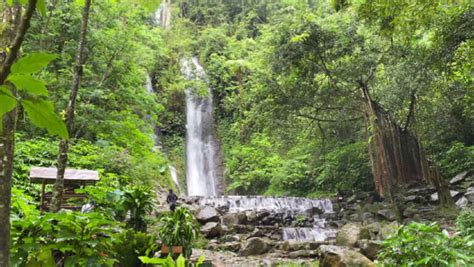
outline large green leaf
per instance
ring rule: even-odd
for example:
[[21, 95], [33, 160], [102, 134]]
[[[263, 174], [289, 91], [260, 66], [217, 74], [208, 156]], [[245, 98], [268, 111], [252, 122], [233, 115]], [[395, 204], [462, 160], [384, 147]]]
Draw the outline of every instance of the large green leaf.
[[4, 114], [12, 110], [16, 105], [16, 100], [10, 91], [7, 86], [0, 86], [0, 131], [1, 129], [2, 124], [1, 122]]
[[39, 80], [35, 79], [35, 78], [28, 74], [15, 74], [10, 76], [9, 75], [8, 80], [15, 85], [17, 89], [25, 91], [29, 93], [31, 93], [39, 95], [43, 95], [47, 96], [48, 92], [43, 82]]
[[35, 101], [27, 100], [23, 100], [22, 104], [26, 112], [32, 123], [39, 127], [47, 129], [50, 134], [57, 135], [63, 138], [68, 138], [68, 133], [66, 127], [64, 123], [54, 111], [53, 105], [50, 101], [42, 100], [33, 100]]
[[46, 16], [46, 7], [45, 0], [38, 0], [36, 6], [36, 7], [42, 16]]
[[30, 73], [35, 73], [39, 71], [43, 68], [48, 65], [50, 61], [56, 58], [56, 55], [54, 55], [46, 53], [33, 53], [29, 55], [20, 59], [15, 63], [13, 65], [11, 69], [12, 74], [16, 74], [21, 73], [21, 74]]

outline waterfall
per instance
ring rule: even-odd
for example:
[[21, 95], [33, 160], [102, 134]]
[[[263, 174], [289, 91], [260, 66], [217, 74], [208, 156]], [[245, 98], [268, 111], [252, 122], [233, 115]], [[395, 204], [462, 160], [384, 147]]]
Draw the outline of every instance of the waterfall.
[[202, 197], [196, 200], [200, 206], [209, 206], [224, 210], [230, 213], [234, 213], [252, 211], [276, 215], [279, 214], [284, 216], [282, 218], [290, 217], [290, 222], [296, 220], [297, 217], [302, 215], [306, 218], [309, 218], [309, 225], [313, 227], [285, 227], [281, 228], [283, 241], [301, 242], [324, 241], [335, 237], [336, 230], [327, 226], [325, 217], [329, 216], [334, 213], [332, 203], [330, 199], [314, 199], [299, 197], [278, 197], [256, 196], [220, 196], [218, 197]]
[[292, 228], [288, 227], [282, 229], [283, 233], [283, 240], [288, 241], [303, 242], [320, 241], [324, 241], [330, 238], [334, 238], [337, 230], [333, 229], [316, 227], [310, 228], [312, 227], [308, 227]]
[[333, 213], [333, 209], [332, 202], [328, 199], [312, 199], [300, 197], [277, 197], [255, 196], [222, 196], [220, 197], [207, 197], [199, 199], [199, 204], [210, 206], [217, 208], [224, 208], [229, 210], [229, 212], [254, 211], [268, 211], [275, 213], [294, 214], [292, 215], [314, 213], [317, 209], [319, 213]]
[[[188, 195], [193, 196], [215, 196], [219, 194], [218, 169], [216, 162], [218, 155], [219, 146], [214, 133], [212, 93], [210, 88], [207, 86], [207, 93], [205, 96], [199, 95], [191, 88], [187, 88], [185, 92], [186, 100], [186, 175]], [[196, 56], [191, 58], [183, 58], [181, 61], [181, 71], [187, 80], [197, 80], [206, 83], [206, 75]]]
[[155, 12], [154, 15], [154, 23], [158, 26], [162, 26], [165, 30], [169, 29], [170, 24], [171, 20], [171, 5], [169, 1], [163, 1], [163, 2]]

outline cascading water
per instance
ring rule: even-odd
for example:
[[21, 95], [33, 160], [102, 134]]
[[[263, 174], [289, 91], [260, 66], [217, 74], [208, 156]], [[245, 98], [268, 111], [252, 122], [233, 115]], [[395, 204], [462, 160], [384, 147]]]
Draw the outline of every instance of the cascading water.
[[255, 196], [223, 196], [219, 197], [211, 197], [201, 198], [199, 201], [200, 205], [205, 205], [217, 208], [228, 208], [229, 212], [254, 211], [270, 211], [276, 213], [280, 213], [296, 215], [300, 214], [311, 213], [316, 209], [323, 213], [332, 213], [333, 209], [332, 202], [328, 199], [313, 199], [298, 197], [277, 197]]
[[[218, 164], [215, 163], [218, 156], [219, 146], [214, 133], [212, 97], [211, 89], [207, 86], [207, 94], [204, 96], [199, 95], [190, 88], [185, 90], [186, 101], [186, 175], [188, 195], [193, 196], [215, 196], [219, 194]], [[181, 61], [181, 70], [187, 80], [197, 80], [206, 83], [206, 76], [204, 71], [197, 58], [193, 56], [191, 59], [183, 58]]]
[[297, 197], [277, 197], [255, 196], [222, 196], [220, 197], [203, 197], [198, 200], [199, 205], [204, 205], [226, 210], [231, 213], [251, 211], [258, 212], [268, 212], [274, 214], [281, 214], [286, 217], [289, 216], [293, 218], [292, 220], [299, 215], [310, 216], [312, 227], [282, 227], [282, 238], [289, 241], [300, 242], [322, 241], [335, 237], [336, 230], [327, 226], [324, 216], [334, 213], [332, 202], [328, 199], [313, 199]]
[[160, 6], [155, 12], [154, 16], [154, 20], [155, 24], [164, 28], [164, 29], [168, 29], [170, 25], [171, 15], [171, 10], [169, 1], [163, 1], [163, 2]]

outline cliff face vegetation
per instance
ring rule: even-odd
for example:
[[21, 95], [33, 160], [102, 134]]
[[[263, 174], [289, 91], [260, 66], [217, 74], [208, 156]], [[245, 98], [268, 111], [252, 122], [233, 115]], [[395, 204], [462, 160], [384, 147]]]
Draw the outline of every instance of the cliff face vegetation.
[[[404, 208], [400, 196], [408, 188], [419, 185], [436, 189], [440, 205], [453, 210], [453, 193], [448, 190], [448, 181], [461, 172], [474, 170], [474, 96], [472, 72], [474, 9], [473, 1], [451, 1], [287, 0], [277, 1], [103, 0], [0, 0], [0, 266], [8, 266], [11, 251], [14, 259], [23, 264], [51, 264], [65, 261], [73, 255], [72, 266], [83, 266], [90, 257], [94, 264], [111, 264], [124, 255], [105, 238], [95, 252], [84, 240], [94, 240], [99, 230], [113, 225], [124, 230], [116, 240], [132, 238], [153, 244], [154, 236], [145, 234], [156, 191], [171, 188], [182, 193], [190, 191], [186, 182], [190, 165], [189, 155], [204, 155], [205, 160], [196, 165], [195, 179], [212, 174], [214, 183], [207, 192], [241, 195], [316, 197], [347, 196], [362, 192], [390, 201], [401, 219]], [[34, 226], [48, 225], [56, 214], [60, 225], [96, 223], [90, 232], [83, 231], [75, 246], [60, 250], [64, 228], [42, 228], [32, 240], [49, 240], [57, 247], [42, 250], [24, 240]], [[100, 180], [95, 187], [72, 188], [64, 181], [67, 169], [97, 170]], [[55, 186], [31, 183], [29, 172], [32, 166], [57, 168]], [[66, 207], [79, 206], [93, 201], [107, 219], [100, 221], [100, 212], [91, 215], [51, 213]], [[190, 128], [205, 124], [194, 135], [212, 145], [189, 152]], [[186, 96], [193, 94], [197, 113], [192, 125], [187, 117]], [[186, 61], [195, 67], [186, 74], [182, 66]], [[81, 196], [70, 201], [63, 194]], [[153, 256], [149, 249], [140, 255]], [[193, 218], [185, 210], [182, 217]]]

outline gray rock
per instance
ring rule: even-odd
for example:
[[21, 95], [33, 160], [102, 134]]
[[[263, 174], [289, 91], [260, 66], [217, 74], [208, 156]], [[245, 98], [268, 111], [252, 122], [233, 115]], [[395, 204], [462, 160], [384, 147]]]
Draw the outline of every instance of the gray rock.
[[392, 222], [392, 223], [384, 225], [380, 228], [380, 231], [377, 237], [378, 240], [384, 240], [393, 235], [396, 234], [399, 228], [399, 224], [396, 222]]
[[324, 245], [319, 248], [320, 256], [319, 267], [348, 267], [352, 266], [365, 267], [375, 267], [375, 264], [369, 259], [365, 256], [358, 252], [345, 247], [334, 246], [330, 245]]
[[213, 238], [221, 236], [223, 232], [222, 228], [220, 224], [216, 222], [208, 222], [202, 227], [201, 228], [201, 232], [208, 238]]
[[473, 190], [471, 191], [467, 191], [464, 196], [466, 198], [470, 201], [468, 202], [474, 203], [474, 189], [472, 186], [471, 188], [473, 188]]
[[228, 213], [230, 214], [226, 214], [221, 218], [224, 225], [228, 225], [245, 224], [247, 223], [247, 216], [244, 214], [246, 213]]
[[254, 231], [249, 234], [249, 238], [254, 237], [263, 237], [265, 235], [263, 231], [261, 229], [257, 228], [255, 228]]
[[336, 244], [342, 246], [354, 246], [358, 240], [363, 239], [369, 239], [370, 235], [369, 231], [365, 228], [358, 224], [349, 223], [340, 228], [336, 234]]
[[[436, 192], [430, 195], [430, 199], [433, 203], [434, 202], [438, 201], [439, 197], [438, 199], [438, 193]], [[452, 190], [450, 190], [450, 194], [453, 198], [459, 195], [460, 193], [460, 192]]]
[[465, 172], [462, 172], [458, 174], [449, 181], [450, 184], [455, 184], [464, 180], [466, 177], [468, 173], [468, 171], [463, 171]]
[[245, 214], [247, 218], [247, 222], [252, 224], [253, 223], [259, 222], [258, 221], [257, 213], [254, 211], [248, 211], [246, 212], [245, 213]]
[[263, 254], [267, 252], [271, 249], [271, 247], [267, 241], [261, 238], [255, 237], [247, 240], [240, 251], [240, 255], [242, 256], [259, 255]]
[[196, 218], [200, 223], [204, 224], [208, 222], [218, 222], [219, 220], [219, 215], [218, 211], [214, 208], [209, 206], [201, 206], [196, 212]]
[[419, 211], [416, 207], [412, 206], [408, 206], [403, 212], [403, 217], [408, 218], [412, 218], [414, 215], [419, 213]]
[[364, 225], [365, 224], [369, 224], [374, 222], [375, 220], [375, 219], [373, 214], [369, 212], [365, 212], [361, 214], [361, 219]]
[[240, 250], [241, 246], [240, 242], [239, 242], [233, 241], [235, 242], [229, 242], [222, 244], [219, 245], [218, 248], [224, 250], [235, 252], [238, 252]]
[[392, 209], [382, 209], [384, 210], [380, 210], [376, 213], [385, 219], [391, 221], [393, 221], [397, 219], [397, 217], [395, 213]]
[[319, 255], [318, 254], [315, 250], [300, 250], [296, 251], [293, 251], [287, 254], [288, 259], [289, 258], [294, 258], [292, 259], [299, 258], [315, 258]]
[[460, 208], [464, 208], [468, 206], [469, 202], [469, 200], [465, 197], [464, 196], [462, 197], [457, 201], [456, 202], [455, 204]]
[[363, 254], [371, 260], [375, 260], [376, 257], [381, 248], [381, 243], [380, 241], [368, 240], [359, 240], [357, 243], [357, 244], [360, 249], [362, 254]]

